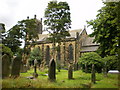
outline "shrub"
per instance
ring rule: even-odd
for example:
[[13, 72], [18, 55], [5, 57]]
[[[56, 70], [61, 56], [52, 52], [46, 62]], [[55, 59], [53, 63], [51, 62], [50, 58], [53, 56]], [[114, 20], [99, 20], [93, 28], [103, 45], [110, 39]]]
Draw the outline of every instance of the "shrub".
[[7, 54], [11, 59], [13, 55], [13, 53], [10, 48], [2, 44], [0, 44], [0, 48], [3, 48], [1, 49], [0, 49], [0, 53], [2, 53], [2, 55]]
[[37, 60], [40, 65], [41, 61], [41, 57], [42, 59], [41, 52], [40, 48], [37, 47], [33, 49], [30, 53], [29, 62], [31, 62], [32, 65], [35, 59]]
[[[87, 71], [87, 72], [91, 72], [91, 69], [93, 63], [95, 65], [95, 69], [97, 72], [101, 72], [102, 65], [102, 61], [100, 60], [102, 60], [101, 56], [100, 56], [95, 52], [87, 52], [89, 53], [84, 53], [80, 58], [79, 62], [78, 62], [81, 66], [83, 71], [85, 71], [87, 66]], [[85, 66], [86, 64], [86, 67]]]
[[108, 56], [104, 57], [102, 61], [103, 61], [105, 67], [105, 64], [107, 68], [107, 72], [109, 70], [114, 70], [118, 69], [118, 58], [114, 55], [112, 56]]

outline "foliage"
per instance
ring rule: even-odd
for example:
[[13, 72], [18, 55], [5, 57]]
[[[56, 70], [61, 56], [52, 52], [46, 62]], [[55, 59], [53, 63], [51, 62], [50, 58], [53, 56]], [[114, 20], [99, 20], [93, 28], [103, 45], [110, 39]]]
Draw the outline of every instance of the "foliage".
[[5, 25], [2, 23], [0, 23], [0, 36], [2, 39], [3, 40], [5, 36]]
[[36, 31], [37, 27], [36, 19], [27, 19], [25, 20], [18, 21], [18, 23], [14, 26], [7, 32], [8, 34], [6, 38], [5, 37], [5, 41], [4, 44], [9, 47], [10, 47], [13, 52], [17, 52], [19, 50], [19, 46], [21, 46], [22, 41], [20, 40], [24, 40], [25, 44], [24, 48], [24, 52], [27, 51], [26, 46], [27, 48], [28, 43], [29, 45], [31, 40], [32, 42], [36, 40], [35, 39], [39, 36], [37, 36], [37, 29]]
[[70, 10], [69, 6], [67, 2], [61, 2], [57, 3], [57, 1], [50, 1], [52, 2], [48, 3], [48, 5], [45, 11], [45, 15], [46, 21], [45, 19], [44, 24], [48, 26], [47, 29], [50, 29], [52, 33], [51, 32], [52, 41], [53, 39], [57, 42], [58, 42], [63, 38], [67, 36], [69, 36], [69, 32], [67, 30], [72, 27], [69, 26], [71, 25], [70, 14]]
[[100, 60], [102, 60], [101, 56], [100, 56], [95, 52], [87, 52], [89, 53], [84, 53], [80, 58], [80, 59], [78, 63], [82, 65], [84, 71], [85, 67], [84, 69], [85, 63], [90, 71], [91, 71], [92, 64], [95, 64], [95, 69], [98, 73], [101, 69], [100, 69], [102, 66], [102, 61]]
[[50, 33], [50, 37], [47, 39], [53, 43], [53, 55], [55, 58], [55, 51], [56, 45], [55, 47], [56, 43], [55, 45], [56, 42], [60, 43], [62, 41], [60, 40], [65, 40], [66, 36], [70, 36], [69, 32], [68, 31], [69, 28], [71, 28], [70, 25], [71, 25], [70, 14], [70, 10], [69, 6], [67, 2], [59, 2], [59, 3], [56, 1], [50, 1], [48, 4], [48, 5], [45, 11], [45, 16], [46, 20], [44, 21], [44, 25], [45, 24], [47, 28], [46, 30]]
[[120, 11], [120, 9], [118, 8], [120, 4], [119, 4], [120, 2], [108, 2], [110, 3], [106, 2], [108, 3], [104, 3], [104, 6], [97, 12], [99, 12], [96, 19], [89, 21], [87, 21], [88, 25], [88, 26], [92, 26], [93, 31], [94, 30], [92, 34], [90, 36], [94, 37], [92, 36], [96, 37], [95, 38], [94, 42], [100, 43], [100, 46], [98, 50], [99, 54], [103, 57], [109, 55], [118, 54], [117, 51], [119, 47], [118, 43], [119, 41], [120, 34], [120, 30], [119, 26], [120, 28], [119, 21], [120, 23], [120, 18], [117, 17], [120, 15], [117, 11]]
[[118, 59], [115, 55], [113, 56], [107, 56], [103, 58], [103, 62], [106, 66], [108, 71], [109, 70], [114, 70], [118, 69]]
[[1, 52], [3, 56], [5, 54], [9, 55], [10, 59], [11, 58], [13, 57], [13, 53], [10, 48], [5, 46], [6, 45], [0, 44], [0, 47], [2, 47], [2, 49], [0, 49], [0, 54]]
[[36, 59], [36, 60], [40, 60], [41, 62], [42, 55], [41, 57], [42, 54], [40, 48], [37, 47], [33, 49], [30, 53], [29, 61], [32, 61]]

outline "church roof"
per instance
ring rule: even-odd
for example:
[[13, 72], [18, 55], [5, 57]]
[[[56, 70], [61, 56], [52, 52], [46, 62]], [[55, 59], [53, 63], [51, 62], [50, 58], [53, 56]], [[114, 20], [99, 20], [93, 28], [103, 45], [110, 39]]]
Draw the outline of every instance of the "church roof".
[[86, 46], [95, 45], [100, 45], [95, 42], [94, 44], [93, 41], [95, 38], [96, 37], [86, 37], [84, 41], [83, 43], [82, 41], [82, 46]]
[[[77, 38], [77, 31], [79, 34], [80, 35], [82, 31], [82, 29], [78, 29], [76, 30], [69, 30], [70, 36], [65, 38]], [[38, 34], [39, 38], [38, 42], [39, 41], [45, 41], [49, 36], [49, 34]]]
[[100, 44], [94, 43], [93, 44], [93, 40], [96, 38], [92, 37], [86, 37], [84, 41], [82, 42], [82, 46], [80, 52], [89, 52], [96, 51], [98, 49], [99, 45]]

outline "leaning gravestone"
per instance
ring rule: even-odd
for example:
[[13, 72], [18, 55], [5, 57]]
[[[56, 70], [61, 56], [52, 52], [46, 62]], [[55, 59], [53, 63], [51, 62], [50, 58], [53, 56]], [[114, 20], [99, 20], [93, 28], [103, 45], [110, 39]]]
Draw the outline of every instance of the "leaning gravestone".
[[96, 84], [95, 83], [96, 78], [95, 75], [95, 71], [94, 64], [92, 64], [92, 67], [91, 78], [92, 83]]
[[55, 81], [56, 79], [56, 64], [54, 60], [55, 59], [51, 59], [49, 63], [49, 68], [48, 75], [48, 79], [51, 81]]
[[13, 61], [12, 66], [11, 77], [15, 77], [14, 78], [19, 76], [20, 74], [21, 61], [22, 58], [19, 56], [17, 57], [15, 57]]
[[68, 69], [68, 79], [73, 79], [73, 68], [71, 64], [69, 64]]
[[5, 55], [2, 56], [2, 78], [9, 77], [10, 71], [10, 60], [9, 56], [5, 54]]

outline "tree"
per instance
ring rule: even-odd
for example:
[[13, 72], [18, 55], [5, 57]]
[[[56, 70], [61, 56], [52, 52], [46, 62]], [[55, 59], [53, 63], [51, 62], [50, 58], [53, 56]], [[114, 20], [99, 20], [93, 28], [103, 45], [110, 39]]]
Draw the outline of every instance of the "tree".
[[35, 59], [39, 62], [40, 65], [42, 57], [42, 53], [40, 49], [40, 48], [37, 47], [33, 49], [30, 53], [29, 61], [32, 65], [32, 61], [33, 63]]
[[71, 28], [70, 25], [71, 25], [70, 14], [70, 10], [69, 6], [67, 2], [59, 2], [59, 3], [56, 1], [50, 1], [48, 4], [48, 5], [45, 11], [45, 15], [46, 21], [45, 19], [44, 23], [47, 27], [47, 31], [50, 33], [50, 37], [49, 40], [53, 42], [53, 56], [55, 59], [55, 50], [56, 44], [55, 46], [56, 41], [58, 43], [62, 42], [60, 41], [66, 38], [66, 36], [70, 36], [69, 32], [68, 31], [69, 28]]
[[6, 34], [5, 33], [5, 25], [2, 23], [0, 23], [0, 35], [2, 42], [4, 39]]
[[13, 53], [10, 48], [5, 46], [4, 44], [0, 44], [0, 47], [3, 49], [0, 49], [0, 54], [1, 52], [3, 56], [5, 54], [9, 56], [9, 58], [12, 58], [13, 57]]
[[88, 72], [92, 71], [91, 70], [91, 67], [93, 63], [95, 65], [95, 69], [97, 72], [101, 72], [102, 63], [102, 59], [101, 56], [100, 56], [95, 52], [87, 52], [89, 53], [84, 53], [80, 58], [79, 62], [77, 63], [81, 64], [81, 65], [83, 69], [83, 71]]
[[107, 71], [112, 70], [117, 70], [118, 68], [118, 59], [115, 55], [113, 56], [107, 56], [103, 58], [103, 63], [107, 64], [106, 65]]
[[96, 37], [95, 38], [94, 42], [100, 43], [100, 45], [98, 51], [101, 56], [104, 57], [108, 55], [116, 55], [114, 54], [118, 55], [118, 51], [117, 51], [119, 48], [119, 42], [120, 38], [119, 40], [120, 34], [120, 18], [118, 12], [118, 11], [120, 12], [119, 6], [120, 4], [119, 5], [120, 2], [108, 2], [103, 4], [105, 5], [97, 12], [99, 12], [97, 16], [96, 16], [97, 18], [93, 20], [87, 22], [88, 24], [88, 26], [92, 26], [93, 31], [94, 30], [92, 34], [90, 36], [94, 37], [92, 36]]
[[[36, 19], [25, 19], [27, 20], [18, 21], [18, 23], [9, 30], [8, 37], [15, 39], [15, 37], [17, 42], [18, 40], [18, 46], [20, 46], [20, 42], [21, 43], [19, 39], [23, 39], [25, 43], [24, 50], [25, 51], [23, 52], [28, 53], [28, 52], [25, 52], [26, 51], [27, 51], [27, 48], [30, 43], [30, 41], [34, 42], [38, 37], [37, 32], [36, 28], [37, 29]], [[15, 45], [14, 43], [13, 45]]]
[[22, 52], [23, 56], [23, 61], [25, 64], [28, 57], [26, 56], [28, 56], [30, 52], [30, 48], [35, 42], [38, 37], [37, 22], [35, 21], [38, 21], [34, 18], [35, 19], [29, 19], [18, 21], [19, 22], [15, 25], [9, 30], [8, 29], [7, 35], [4, 41], [5, 46], [8, 46], [14, 53], [14, 54], [18, 53], [19, 49], [20, 51], [20, 47], [22, 43], [21, 39], [22, 40], [23, 40], [25, 44], [23, 50], [22, 49], [23, 54]]

